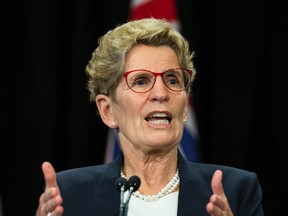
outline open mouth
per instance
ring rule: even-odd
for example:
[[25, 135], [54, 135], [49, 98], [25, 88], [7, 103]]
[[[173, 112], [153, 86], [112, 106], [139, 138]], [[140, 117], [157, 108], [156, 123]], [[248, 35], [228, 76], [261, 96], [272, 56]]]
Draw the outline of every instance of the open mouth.
[[170, 114], [165, 112], [157, 112], [153, 113], [148, 115], [150, 116], [148, 116], [144, 119], [150, 123], [158, 125], [169, 125], [169, 122], [170, 124], [172, 118]]

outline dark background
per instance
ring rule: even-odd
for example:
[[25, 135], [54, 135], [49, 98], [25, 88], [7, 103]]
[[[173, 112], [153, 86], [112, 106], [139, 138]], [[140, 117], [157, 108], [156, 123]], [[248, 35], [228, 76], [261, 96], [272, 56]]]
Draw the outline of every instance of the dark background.
[[[69, 1], [23, 1], [2, 1], [0, 9], [1, 39], [0, 43], [1, 63], [1, 103], [0, 107], [1, 143], [0, 159], [1, 169], [1, 193], [5, 216], [26, 215], [34, 215], [43, 186], [41, 163], [46, 160], [53, 162], [57, 171], [70, 168], [103, 163], [107, 129], [95, 112], [95, 105], [90, 103], [88, 93], [85, 86], [86, 78], [84, 70], [93, 50], [97, 47], [97, 38], [117, 24], [126, 21], [129, 13], [129, 0], [121, 0], [97, 1], [93, 0]], [[287, 143], [287, 100], [288, 36], [287, 32], [288, 4], [287, 0], [252, 0], [248, 1], [208, 0], [178, 0], [178, 8], [183, 34], [191, 42], [191, 47], [196, 53], [195, 65], [198, 71], [193, 90], [195, 109], [201, 141], [201, 156], [203, 162], [222, 164], [246, 169], [257, 173], [263, 190], [263, 204], [267, 215], [286, 215], [285, 206], [287, 202]]]

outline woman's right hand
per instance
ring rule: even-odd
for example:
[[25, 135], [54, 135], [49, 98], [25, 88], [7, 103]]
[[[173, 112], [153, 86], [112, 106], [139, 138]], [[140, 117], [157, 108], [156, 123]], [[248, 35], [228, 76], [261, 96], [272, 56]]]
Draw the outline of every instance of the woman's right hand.
[[56, 177], [56, 173], [52, 165], [48, 162], [44, 162], [42, 165], [42, 171], [44, 175], [46, 186], [44, 193], [40, 196], [38, 210], [37, 208], [36, 216], [60, 216], [63, 214], [64, 210], [62, 204], [63, 200], [60, 193], [60, 190], [57, 184]]

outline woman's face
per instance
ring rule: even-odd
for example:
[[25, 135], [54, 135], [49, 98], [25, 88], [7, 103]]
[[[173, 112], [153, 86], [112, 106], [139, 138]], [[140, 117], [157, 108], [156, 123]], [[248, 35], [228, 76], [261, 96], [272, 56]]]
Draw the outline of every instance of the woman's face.
[[[154, 87], [149, 91], [145, 93], [135, 93], [128, 87], [124, 78], [120, 83], [116, 91], [116, 101], [112, 102], [111, 107], [114, 118], [119, 130], [119, 137], [121, 142], [122, 148], [135, 148], [147, 152], [153, 150], [167, 149], [168, 150], [178, 145], [181, 139], [183, 131], [184, 123], [187, 117], [187, 113], [188, 95], [186, 91], [174, 92], [168, 89], [163, 82], [161, 77], [157, 76]], [[174, 68], [180, 67], [175, 52], [169, 46], [160, 46], [158, 47], [142, 45], [137, 45], [128, 52], [125, 64], [125, 71], [129, 71], [137, 69], [144, 69], [156, 72], [162, 72]]]

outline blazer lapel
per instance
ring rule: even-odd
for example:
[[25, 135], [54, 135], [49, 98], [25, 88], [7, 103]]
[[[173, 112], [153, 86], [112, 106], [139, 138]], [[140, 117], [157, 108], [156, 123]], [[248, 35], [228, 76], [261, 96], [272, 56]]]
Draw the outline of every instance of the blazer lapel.
[[123, 158], [123, 154], [120, 154], [115, 160], [108, 165], [108, 168], [106, 173], [100, 181], [95, 186], [97, 192], [95, 192], [96, 205], [98, 206], [99, 212], [98, 210], [99, 215], [108, 216], [118, 216], [119, 214], [120, 200], [120, 194], [115, 185], [115, 182], [118, 177], [120, 177], [120, 171]]
[[180, 152], [178, 152], [178, 165], [179, 169], [180, 183], [178, 203], [178, 211], [177, 216], [201, 216], [208, 215], [206, 211], [206, 205], [208, 202], [210, 197], [211, 191], [210, 187], [205, 181], [203, 182], [196, 169], [193, 164], [189, 162], [184, 159]]

